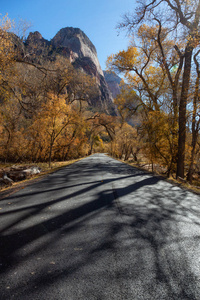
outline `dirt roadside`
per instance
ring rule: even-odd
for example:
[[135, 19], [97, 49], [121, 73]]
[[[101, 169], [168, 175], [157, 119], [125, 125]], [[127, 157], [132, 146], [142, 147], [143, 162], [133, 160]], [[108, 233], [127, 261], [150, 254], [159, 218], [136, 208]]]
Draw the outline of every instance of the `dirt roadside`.
[[4, 189], [0, 190], [0, 200], [1, 200], [11, 195], [24, 188], [41, 180], [46, 177], [50, 174], [57, 171], [58, 170], [68, 166], [82, 159], [82, 158], [66, 162], [60, 166], [55, 165], [53, 168], [42, 171], [41, 173], [34, 176], [28, 179], [16, 182], [11, 186], [5, 187]]

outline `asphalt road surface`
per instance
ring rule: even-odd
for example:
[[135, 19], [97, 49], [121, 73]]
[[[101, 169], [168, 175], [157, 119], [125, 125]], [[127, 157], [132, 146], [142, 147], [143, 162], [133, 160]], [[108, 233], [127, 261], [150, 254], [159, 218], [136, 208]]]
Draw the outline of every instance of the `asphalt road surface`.
[[0, 202], [0, 300], [80, 300], [100, 300], [109, 299], [121, 300], [125, 299], [136, 300], [143, 300], [200, 299], [200, 197], [146, 173], [122, 163], [102, 154], [95, 154], [60, 170], [8, 197]]

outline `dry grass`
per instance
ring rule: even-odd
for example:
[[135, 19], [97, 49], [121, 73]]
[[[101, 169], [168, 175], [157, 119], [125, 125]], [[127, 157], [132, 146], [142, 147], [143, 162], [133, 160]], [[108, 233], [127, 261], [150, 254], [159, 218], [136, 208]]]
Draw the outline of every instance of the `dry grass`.
[[51, 163], [51, 167], [49, 167], [49, 164], [44, 162], [34, 163], [14, 163], [16, 164], [10, 163], [0, 163], [0, 169], [11, 168], [9, 167], [15, 166], [19, 167], [28, 166], [36, 166], [36, 165], [41, 168], [42, 172], [41, 173], [43, 174], [47, 172], [51, 172], [62, 167], [69, 165], [79, 160], [80, 159], [75, 159], [77, 160], [73, 160], [58, 162], [53, 162]]
[[81, 160], [79, 159], [75, 159], [77, 160], [72, 160], [60, 162], [52, 162], [51, 166], [50, 168], [48, 163], [41, 163], [33, 164], [31, 165], [36, 165], [40, 167], [42, 171], [41, 170], [41, 174], [46, 174], [56, 171], [56, 170], [69, 165], [73, 164], [75, 162]]

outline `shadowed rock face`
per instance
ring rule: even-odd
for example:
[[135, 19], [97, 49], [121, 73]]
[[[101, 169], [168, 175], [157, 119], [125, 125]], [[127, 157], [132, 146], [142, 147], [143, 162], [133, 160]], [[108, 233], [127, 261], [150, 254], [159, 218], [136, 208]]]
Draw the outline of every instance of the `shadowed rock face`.
[[104, 71], [104, 76], [108, 86], [113, 98], [117, 98], [116, 97], [120, 92], [120, 84], [122, 80], [119, 76], [112, 72]]
[[57, 53], [68, 58], [75, 68], [80, 69], [86, 73], [94, 77], [99, 90], [98, 96], [91, 100], [92, 105], [100, 110], [111, 114], [116, 116], [116, 109], [113, 103], [113, 98], [107, 84], [97, 56], [97, 52], [95, 47], [85, 33], [78, 28], [67, 27], [60, 30], [54, 37], [51, 41], [45, 40], [39, 32], [30, 33], [26, 41], [26, 47], [30, 49], [31, 48], [33, 49], [35, 44], [37, 49], [35, 54], [41, 56], [42, 50], [49, 47], [50, 51], [43, 51], [46, 55], [51, 56], [52, 52]]

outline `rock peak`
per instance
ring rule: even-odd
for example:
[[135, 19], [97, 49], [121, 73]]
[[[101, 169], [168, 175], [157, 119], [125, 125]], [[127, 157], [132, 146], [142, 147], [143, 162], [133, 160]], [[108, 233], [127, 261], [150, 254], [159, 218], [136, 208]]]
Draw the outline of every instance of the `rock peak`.
[[73, 57], [75, 61], [78, 57], [80, 59], [89, 57], [91, 60], [95, 65], [99, 74], [103, 76], [103, 72], [99, 63], [97, 56], [96, 48], [87, 36], [81, 29], [77, 28], [69, 27], [65, 27], [58, 31], [58, 32], [51, 41], [52, 44], [55, 48], [62, 47], [69, 49], [73, 53]]
[[73, 40], [73, 42], [76, 37], [78, 39], [89, 48], [96, 54], [96, 52], [97, 52], [95, 47], [88, 37], [87, 36], [81, 29], [72, 27], [67, 27], [60, 29], [58, 32], [51, 41], [55, 46], [68, 46], [68, 42], [67, 41]]
[[37, 31], [33, 32], [30, 32], [27, 38], [27, 40], [32, 39], [36, 39], [40, 40], [43, 39], [42, 35]]

